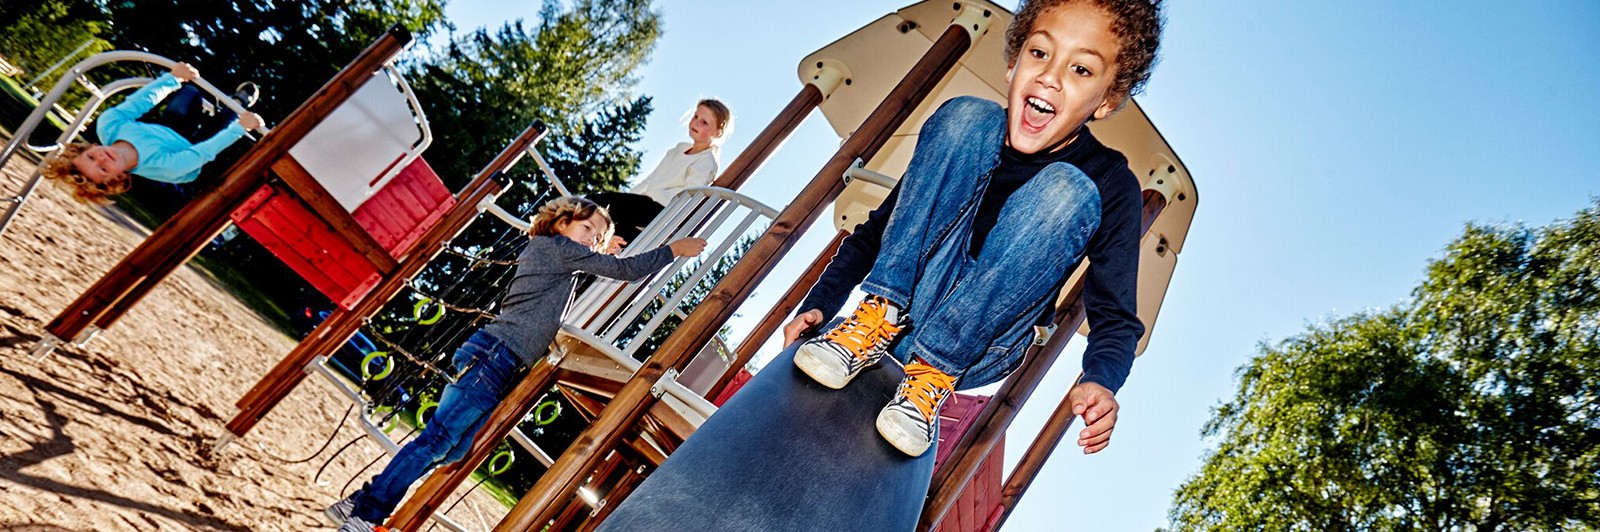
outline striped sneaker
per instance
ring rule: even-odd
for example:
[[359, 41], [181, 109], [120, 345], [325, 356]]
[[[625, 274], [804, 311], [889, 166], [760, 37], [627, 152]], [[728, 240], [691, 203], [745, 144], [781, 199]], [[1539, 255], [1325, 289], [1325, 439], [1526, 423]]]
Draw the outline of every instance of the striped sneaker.
[[863, 369], [876, 363], [886, 351], [888, 346], [904, 325], [904, 320], [895, 304], [879, 296], [868, 296], [857, 308], [851, 317], [824, 334], [801, 345], [794, 356], [795, 365], [819, 383], [833, 389], [839, 389], [846, 385]]
[[354, 510], [356, 493], [342, 499], [326, 508], [323, 515], [328, 518], [332, 526], [341, 526], [349, 519]]
[[896, 397], [881, 410], [876, 421], [876, 426], [880, 434], [896, 448], [910, 456], [920, 456], [934, 443], [939, 411], [943, 403], [953, 392], [957, 379], [917, 359], [905, 366], [906, 375], [899, 387]]
[[358, 516], [351, 516], [339, 527], [337, 532], [388, 532], [387, 528], [366, 520]]

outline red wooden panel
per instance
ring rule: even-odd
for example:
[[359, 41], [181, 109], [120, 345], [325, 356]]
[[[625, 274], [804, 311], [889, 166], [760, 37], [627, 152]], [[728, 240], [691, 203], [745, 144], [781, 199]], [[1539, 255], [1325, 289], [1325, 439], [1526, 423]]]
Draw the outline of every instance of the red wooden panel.
[[[319, 291], [341, 306], [349, 308], [382, 279], [372, 263], [291, 192], [280, 190], [268, 185], [261, 188], [230, 215], [239, 226], [298, 273]], [[398, 256], [404, 253], [455, 204], [455, 199], [426, 162], [419, 157], [351, 215], [391, 255]]]
[[263, 187], [231, 215], [239, 227], [287, 264], [316, 289], [342, 307], [348, 308], [380, 279], [374, 266], [297, 198], [270, 185]]
[[455, 204], [455, 199], [424, 159], [418, 158], [405, 168], [381, 190], [352, 213], [357, 222], [394, 256], [401, 256], [435, 223]]
[[712, 401], [716, 406], [720, 407], [728, 400], [752, 378], [752, 374], [748, 370], [741, 368], [737, 374], [732, 378], [722, 392]]
[[[274, 253], [282, 259], [287, 255], [292, 255], [308, 264], [311, 269], [330, 278], [334, 284], [327, 289], [318, 288], [335, 301], [357, 281], [357, 267], [347, 263], [349, 255], [365, 263], [365, 258], [361, 256], [309, 210], [288, 194], [279, 194], [267, 203], [258, 217], [261, 222], [269, 227], [289, 244], [286, 253]], [[308, 272], [297, 270], [304, 277], [308, 277]]]
[[359, 254], [306, 208], [286, 195], [281, 195], [270, 203], [272, 216], [262, 217], [265, 224], [278, 227], [277, 231], [280, 235], [293, 234], [293, 239], [288, 241], [289, 247], [282, 253], [274, 252], [281, 258], [293, 256], [307, 264], [310, 271], [296, 270], [309, 281], [319, 274], [328, 278], [329, 282], [326, 286], [312, 285], [335, 302], [342, 300], [359, 278], [359, 267], [371, 268], [364, 257]]
[[959, 394], [953, 395], [941, 409], [940, 417], [939, 443], [936, 453], [935, 471], [942, 466], [946, 458], [954, 450], [954, 444], [970, 427], [973, 421], [990, 399], [986, 396]]
[[[990, 515], [999, 502], [1002, 476], [1004, 436], [981, 464], [936, 529], [939, 532], [970, 532], [987, 530]], [[991, 398], [985, 396], [954, 394], [941, 410], [940, 417], [939, 443], [936, 453], [935, 472], [943, 467], [956, 442], [968, 431], [973, 429], [974, 422]]]
[[237, 223], [240, 228], [277, 256], [320, 291], [338, 286], [333, 280], [312, 266], [308, 261], [296, 254], [279, 252], [292, 248], [288, 241], [274, 232], [272, 228], [258, 217], [249, 217]]

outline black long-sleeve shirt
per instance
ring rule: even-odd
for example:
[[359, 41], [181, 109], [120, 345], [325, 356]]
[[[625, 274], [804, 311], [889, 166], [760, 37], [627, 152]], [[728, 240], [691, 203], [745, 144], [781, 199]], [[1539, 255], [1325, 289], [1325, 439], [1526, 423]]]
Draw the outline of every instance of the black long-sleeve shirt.
[[[1137, 315], [1137, 275], [1142, 206], [1141, 187], [1121, 153], [1102, 145], [1084, 126], [1077, 139], [1058, 151], [1024, 155], [1008, 147], [1002, 148], [1000, 165], [993, 171], [973, 222], [972, 255], [981, 250], [1006, 200], [1038, 172], [1053, 162], [1072, 164], [1089, 176], [1101, 193], [1102, 222], [1089, 241], [1085, 254], [1091, 264], [1086, 276], [1083, 298], [1091, 330], [1083, 361], [1084, 381], [1099, 383], [1115, 393], [1124, 384], [1131, 368], [1137, 343], [1145, 330]], [[898, 198], [898, 184], [878, 208], [842, 242], [839, 250], [796, 313], [817, 309], [827, 317], [837, 313], [852, 290], [866, 278], [876, 259], [887, 223]]]

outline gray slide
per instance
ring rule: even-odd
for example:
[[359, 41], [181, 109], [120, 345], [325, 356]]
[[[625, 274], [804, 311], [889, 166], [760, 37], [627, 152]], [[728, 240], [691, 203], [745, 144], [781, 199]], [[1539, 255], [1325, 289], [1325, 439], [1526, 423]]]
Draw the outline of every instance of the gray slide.
[[896, 450], [877, 433], [873, 423], [879, 410], [889, 401], [904, 372], [890, 359], [864, 372], [842, 390], [831, 390], [816, 383], [793, 366], [794, 346], [788, 347], [709, 419], [601, 525], [600, 531], [681, 530], [703, 532], [719, 531], [912, 530], [916, 525], [931, 481], [936, 447], [914, 459]]

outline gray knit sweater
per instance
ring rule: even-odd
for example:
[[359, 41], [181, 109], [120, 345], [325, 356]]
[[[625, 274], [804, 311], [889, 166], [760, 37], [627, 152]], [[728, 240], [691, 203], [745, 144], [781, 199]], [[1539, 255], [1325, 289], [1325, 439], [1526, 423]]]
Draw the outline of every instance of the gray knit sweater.
[[576, 272], [584, 272], [620, 280], [639, 280], [671, 264], [674, 257], [669, 247], [664, 246], [625, 259], [595, 252], [563, 236], [533, 236], [526, 248], [518, 257], [516, 273], [502, 301], [496, 319], [484, 327], [484, 331], [506, 342], [525, 364], [531, 366], [534, 360], [544, 355], [560, 327], [562, 318], [573, 292]]

